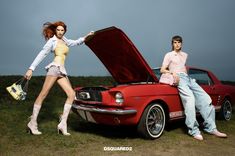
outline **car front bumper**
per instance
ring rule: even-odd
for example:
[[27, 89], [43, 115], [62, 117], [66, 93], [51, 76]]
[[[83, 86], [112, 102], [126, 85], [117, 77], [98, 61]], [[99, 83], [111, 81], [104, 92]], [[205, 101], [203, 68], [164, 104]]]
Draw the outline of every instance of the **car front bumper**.
[[73, 103], [72, 107], [78, 110], [86, 111], [90, 112], [99, 113], [105, 114], [120, 115], [127, 115], [136, 114], [137, 112], [137, 110], [133, 109], [129, 109], [125, 110], [121, 109], [111, 109], [113, 110], [107, 109], [99, 108], [91, 106], [87, 106], [74, 104]]

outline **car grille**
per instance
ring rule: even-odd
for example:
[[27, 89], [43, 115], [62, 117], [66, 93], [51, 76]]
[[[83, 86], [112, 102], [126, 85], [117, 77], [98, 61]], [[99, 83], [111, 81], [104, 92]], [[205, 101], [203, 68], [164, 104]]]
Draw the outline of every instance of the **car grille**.
[[104, 91], [108, 89], [101, 87], [84, 87], [86, 88], [82, 88], [81, 90], [76, 91], [76, 97], [78, 100], [87, 101], [97, 101], [101, 102], [102, 100], [101, 91]]

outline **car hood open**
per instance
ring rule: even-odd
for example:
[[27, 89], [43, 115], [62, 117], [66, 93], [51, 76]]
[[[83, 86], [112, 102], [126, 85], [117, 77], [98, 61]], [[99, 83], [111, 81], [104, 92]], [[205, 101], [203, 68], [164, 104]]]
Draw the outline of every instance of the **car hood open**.
[[131, 41], [125, 34], [123, 31], [115, 27], [111, 27], [97, 31], [93, 35], [86, 39], [85, 44], [91, 49], [104, 65], [108, 70], [118, 84], [122, 84], [140, 82], [157, 82], [158, 80], [153, 72], [140, 53]]

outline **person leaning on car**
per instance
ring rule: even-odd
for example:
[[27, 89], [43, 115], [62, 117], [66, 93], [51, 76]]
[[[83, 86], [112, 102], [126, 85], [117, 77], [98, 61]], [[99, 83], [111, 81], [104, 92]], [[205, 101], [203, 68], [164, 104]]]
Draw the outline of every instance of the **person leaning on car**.
[[195, 81], [195, 80], [188, 76], [185, 64], [187, 59], [187, 53], [181, 51], [182, 45], [182, 37], [178, 36], [174, 36], [172, 39], [172, 51], [167, 53], [164, 58], [161, 69], [161, 73], [168, 73], [172, 74], [174, 78], [178, 82], [177, 89], [178, 87], [180, 97], [183, 104], [184, 110], [186, 117], [185, 123], [188, 128], [188, 133], [196, 139], [199, 140], [203, 140], [203, 138], [198, 127], [200, 127], [196, 119], [196, 111], [195, 106], [199, 111], [204, 120], [204, 131], [210, 134], [214, 135], [218, 137], [225, 138], [227, 137], [227, 135], [218, 131], [216, 127], [215, 120], [215, 110], [210, 97]]

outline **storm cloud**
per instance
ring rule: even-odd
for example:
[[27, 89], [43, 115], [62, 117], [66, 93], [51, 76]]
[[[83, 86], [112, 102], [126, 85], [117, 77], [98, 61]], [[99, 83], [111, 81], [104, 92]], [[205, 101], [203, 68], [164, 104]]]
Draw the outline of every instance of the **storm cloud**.
[[[0, 5], [0, 17], [1, 21], [0, 38], [1, 51], [0, 64], [0, 75], [23, 75], [45, 43], [42, 34], [42, 27], [43, 23], [61, 20], [67, 24], [68, 30], [65, 36], [68, 38], [75, 39], [86, 34], [92, 30], [97, 30], [112, 26], [115, 26], [123, 30], [133, 42], [151, 67], [157, 67], [161, 65], [165, 53], [171, 50], [171, 45], [170, 41], [172, 36], [180, 34], [183, 38], [183, 50], [189, 54], [188, 65], [210, 70], [216, 74], [220, 80], [235, 80], [235, 74], [233, 73], [235, 66], [235, 22], [234, 18], [235, 12], [235, 0], [179, 0], [175, 1], [169, 0], [90, 0], [62, 0], [22, 0], [18, 1], [12, 0], [1, 0]], [[87, 46], [83, 45], [78, 47], [72, 47], [66, 61], [66, 68], [69, 75], [76, 76], [105, 76], [109, 74], [103, 65]], [[52, 52], [36, 69], [33, 75], [45, 75], [45, 71], [44, 67], [51, 62], [53, 58]]]

